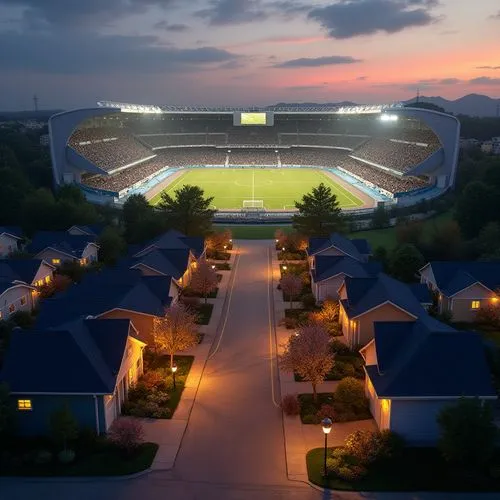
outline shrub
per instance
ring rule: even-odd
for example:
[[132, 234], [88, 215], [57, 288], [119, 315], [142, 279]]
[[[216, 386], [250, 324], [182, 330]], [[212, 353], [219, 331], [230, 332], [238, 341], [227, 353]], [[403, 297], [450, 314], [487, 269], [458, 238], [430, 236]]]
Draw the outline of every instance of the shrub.
[[487, 326], [498, 327], [500, 326], [500, 308], [495, 305], [488, 305], [481, 308], [477, 311], [476, 315], [476, 319], [477, 323]]
[[320, 423], [320, 419], [314, 414], [307, 414], [302, 416], [302, 423], [305, 424], [318, 424]]
[[75, 459], [75, 455], [76, 456], [74, 451], [70, 449], [65, 449], [58, 453], [58, 459], [61, 464], [68, 464], [72, 463]]
[[333, 405], [336, 412], [342, 414], [342, 413], [355, 416], [358, 415], [364, 415], [368, 412], [369, 404], [364, 392], [364, 384], [360, 381], [352, 377], [346, 377], [340, 381], [334, 395], [334, 401]]
[[288, 317], [284, 317], [280, 322], [280, 324], [286, 327], [286, 329], [296, 329], [298, 326], [298, 321], [296, 318]]
[[114, 421], [109, 430], [108, 436], [109, 440], [121, 449], [128, 455], [135, 451], [143, 441], [144, 431], [140, 422], [132, 418], [120, 417]]
[[200, 303], [200, 299], [199, 297], [183, 295], [180, 298], [180, 302], [184, 305], [189, 308], [196, 309], [199, 307]]
[[344, 448], [335, 448], [332, 452], [330, 457], [327, 458], [327, 472], [336, 476], [346, 481], [356, 481], [362, 478], [367, 473], [367, 469], [361, 464]]
[[316, 415], [319, 421], [323, 420], [325, 418], [330, 418], [333, 422], [335, 419], [335, 411], [332, 405], [326, 404], [322, 404]]
[[145, 389], [149, 391], [165, 384], [165, 377], [160, 371], [154, 370], [150, 370], [146, 372], [141, 376], [141, 384]]
[[347, 377], [353, 377], [357, 374], [355, 368], [352, 364], [337, 360], [336, 361], [333, 368], [330, 373], [331, 373], [332, 378], [336, 380], [340, 380]]
[[51, 452], [47, 450], [39, 450], [36, 454], [34, 461], [36, 465], [44, 465], [50, 463], [52, 460], [53, 456], [52, 452]]
[[302, 296], [301, 300], [304, 308], [309, 309], [314, 307], [316, 303], [316, 299], [312, 293], [307, 293]]
[[333, 339], [330, 343], [331, 348], [332, 352], [338, 355], [345, 355], [352, 354], [352, 352], [348, 346], [344, 343], [338, 340]]
[[353, 456], [361, 463], [367, 465], [373, 462], [378, 458], [381, 448], [381, 442], [379, 433], [365, 430], [357, 430], [349, 435], [346, 439], [344, 444], [346, 452]]
[[286, 415], [291, 416], [298, 415], [300, 412], [300, 404], [296, 395], [288, 394], [283, 397], [282, 401], [281, 406], [283, 410]]
[[68, 442], [78, 439], [79, 431], [78, 423], [70, 409], [67, 405], [62, 408], [53, 412], [50, 418], [50, 423], [52, 435], [55, 441], [63, 447], [63, 450], [66, 450]]

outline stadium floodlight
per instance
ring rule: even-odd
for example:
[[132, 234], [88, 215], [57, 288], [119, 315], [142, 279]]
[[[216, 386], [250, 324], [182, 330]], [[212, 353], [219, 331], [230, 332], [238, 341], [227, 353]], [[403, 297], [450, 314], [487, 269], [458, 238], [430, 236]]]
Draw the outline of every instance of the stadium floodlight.
[[394, 122], [398, 120], [398, 116], [393, 114], [387, 114], [385, 113], [380, 116], [380, 120], [384, 122]]

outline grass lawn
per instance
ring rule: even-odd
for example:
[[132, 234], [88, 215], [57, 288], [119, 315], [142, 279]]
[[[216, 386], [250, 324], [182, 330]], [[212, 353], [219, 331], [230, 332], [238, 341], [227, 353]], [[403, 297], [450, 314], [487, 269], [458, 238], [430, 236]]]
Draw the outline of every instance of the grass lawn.
[[369, 466], [368, 474], [357, 482], [349, 482], [333, 477], [329, 477], [325, 480], [322, 476], [324, 455], [324, 448], [316, 448], [308, 452], [306, 458], [309, 479], [312, 483], [328, 488], [340, 490], [371, 491], [500, 491], [500, 478], [494, 479], [488, 476], [478, 477], [467, 471], [454, 468], [446, 463], [437, 449], [433, 448], [406, 448], [401, 455], [374, 463]]
[[[363, 367], [364, 363], [361, 355], [355, 353], [342, 355], [336, 353], [334, 366], [330, 372], [326, 375], [324, 380], [329, 381], [339, 381], [346, 377], [354, 377], [360, 380], [364, 380], [365, 376]], [[294, 380], [298, 382], [305, 381], [301, 376], [294, 372]]]
[[206, 304], [202, 303], [196, 308], [196, 312], [198, 315], [198, 319], [197, 324], [202, 325], [207, 325], [209, 324], [213, 309], [214, 305], [209, 303]]
[[[205, 196], [214, 197], [213, 208], [220, 209], [242, 209], [244, 200], [262, 200], [265, 209], [293, 209], [295, 201], [301, 199], [303, 195], [322, 182], [331, 188], [336, 195], [341, 208], [353, 208], [363, 205], [362, 201], [338, 184], [322, 171], [317, 169], [254, 169], [250, 168], [242, 169], [222, 168], [218, 169], [195, 169], [187, 170], [163, 191], [170, 194], [185, 185], [197, 185], [204, 190]], [[161, 192], [150, 201], [154, 205], [161, 200]]]
[[276, 230], [281, 230], [288, 234], [293, 230], [291, 224], [287, 225], [267, 225], [263, 224], [257, 225], [250, 225], [243, 224], [239, 225], [232, 225], [216, 226], [216, 229], [222, 231], [228, 228], [232, 233], [233, 239], [254, 239], [258, 240], [263, 239], [274, 239]]
[[[105, 446], [91, 453], [81, 454], [77, 452], [75, 462], [71, 464], [58, 464], [55, 458], [51, 463], [42, 465], [36, 464], [28, 459], [30, 453], [25, 450], [20, 461], [14, 460], [0, 464], [0, 475], [11, 476], [116, 476], [133, 474], [144, 470], [150, 467], [158, 450], [158, 445], [154, 443], [143, 443], [132, 457], [126, 458], [114, 446]], [[44, 449], [49, 448], [36, 448], [34, 452]]]

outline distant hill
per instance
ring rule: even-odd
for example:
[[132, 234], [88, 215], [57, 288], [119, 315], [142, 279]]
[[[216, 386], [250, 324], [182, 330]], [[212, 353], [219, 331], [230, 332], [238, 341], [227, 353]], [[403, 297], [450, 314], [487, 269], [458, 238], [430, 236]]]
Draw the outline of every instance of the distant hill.
[[27, 120], [34, 119], [38, 120], [45, 121], [53, 115], [62, 111], [63, 110], [58, 110], [20, 111], [0, 111], [0, 121], [19, 120]]
[[[426, 96], [420, 96], [419, 101], [430, 103], [445, 109], [446, 112], [458, 115], [458, 114], [480, 117], [493, 117], [497, 116], [497, 107], [500, 106], [500, 99], [494, 99], [484, 95], [474, 94], [470, 94], [455, 100], [448, 100], [439, 96], [430, 97]], [[404, 102], [406, 104], [410, 104], [416, 102], [416, 97]]]

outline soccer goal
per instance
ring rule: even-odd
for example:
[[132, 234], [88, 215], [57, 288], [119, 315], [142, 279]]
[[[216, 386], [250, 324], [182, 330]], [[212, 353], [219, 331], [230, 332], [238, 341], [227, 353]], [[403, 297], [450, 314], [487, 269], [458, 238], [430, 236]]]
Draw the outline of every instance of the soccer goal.
[[247, 210], [250, 209], [260, 209], [260, 210], [264, 209], [264, 205], [263, 200], [243, 200], [242, 204], [242, 208]]

